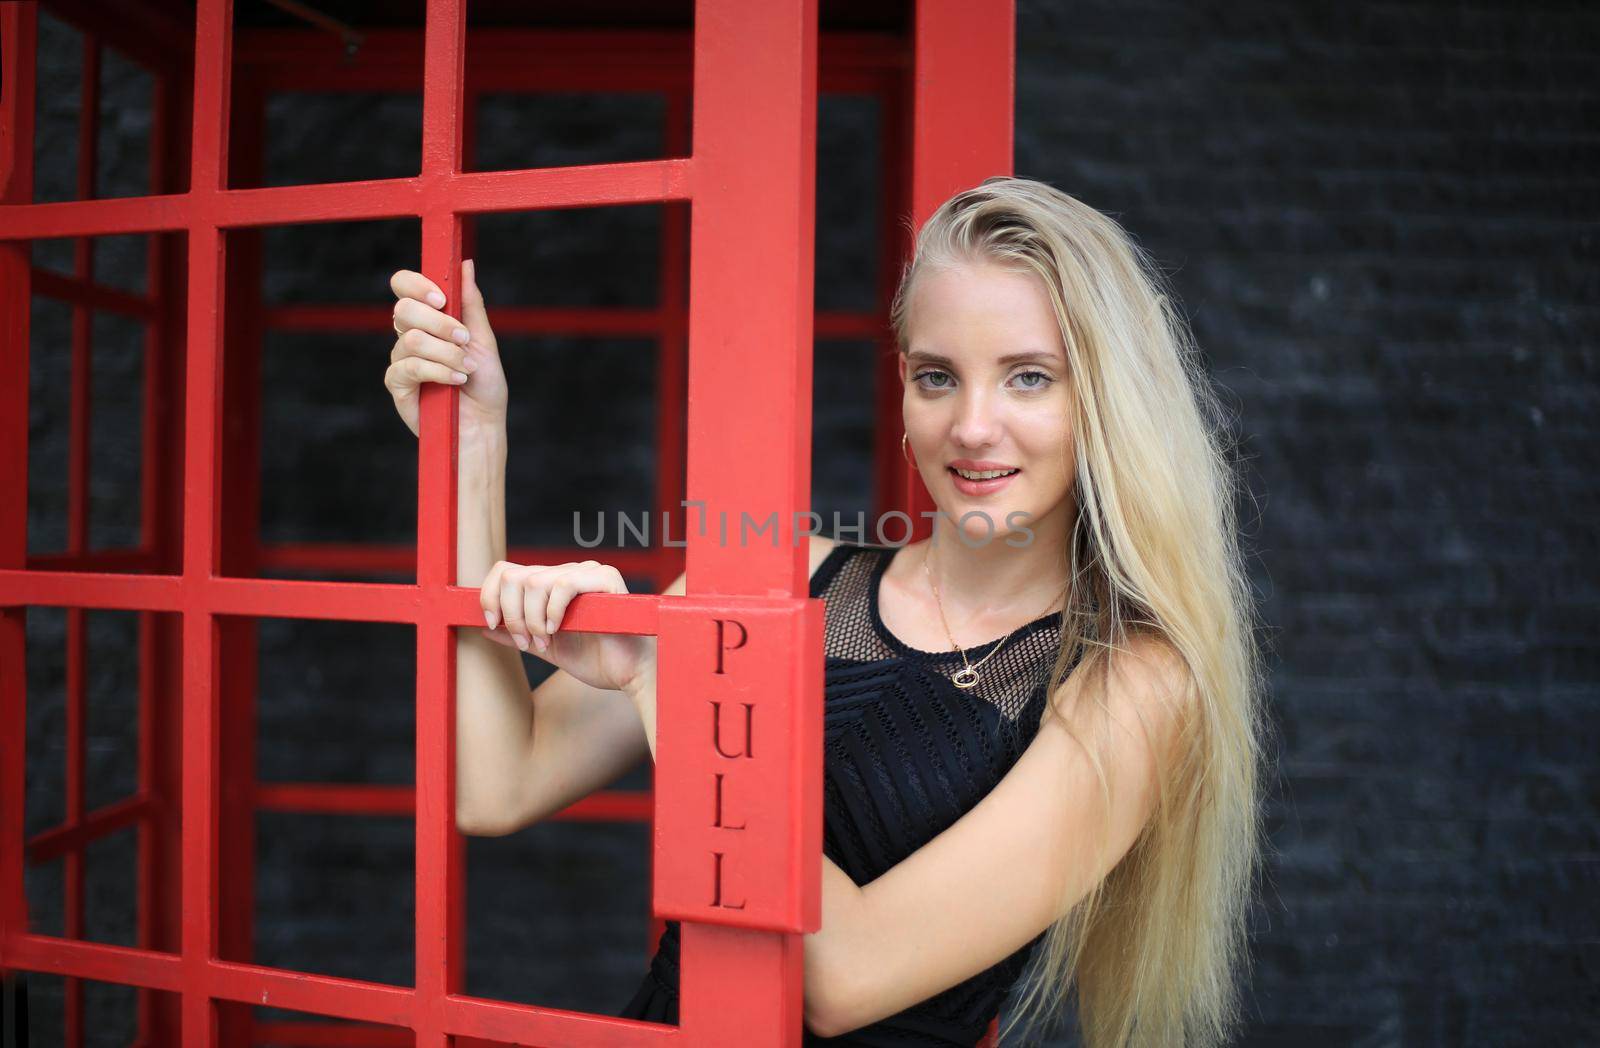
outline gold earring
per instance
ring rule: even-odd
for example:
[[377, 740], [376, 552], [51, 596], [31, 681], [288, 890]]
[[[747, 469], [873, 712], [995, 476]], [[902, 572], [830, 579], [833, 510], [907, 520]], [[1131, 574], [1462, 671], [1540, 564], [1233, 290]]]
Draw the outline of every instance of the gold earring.
[[902, 446], [903, 456], [909, 465], [916, 466], [910, 457], [908, 445], [908, 434], [903, 431], [902, 440]]

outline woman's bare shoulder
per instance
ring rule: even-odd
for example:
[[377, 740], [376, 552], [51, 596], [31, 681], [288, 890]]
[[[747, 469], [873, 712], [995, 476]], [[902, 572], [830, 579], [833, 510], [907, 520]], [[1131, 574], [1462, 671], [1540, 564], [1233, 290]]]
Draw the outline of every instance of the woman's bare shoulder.
[[839, 544], [837, 540], [829, 537], [818, 535], [811, 535], [809, 551], [809, 575], [814, 575], [818, 569], [830, 554]]

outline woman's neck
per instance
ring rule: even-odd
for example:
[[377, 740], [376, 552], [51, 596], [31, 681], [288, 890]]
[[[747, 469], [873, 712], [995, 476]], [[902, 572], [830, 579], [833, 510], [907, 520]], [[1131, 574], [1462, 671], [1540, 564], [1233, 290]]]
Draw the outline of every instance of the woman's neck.
[[919, 582], [926, 588], [930, 574], [937, 587], [937, 599], [951, 625], [1007, 619], [1030, 621], [1060, 607], [1066, 580], [1066, 545], [1068, 529], [1048, 520], [1031, 526], [1032, 538], [1025, 545], [1012, 536], [1013, 544], [998, 536], [984, 541], [962, 537], [955, 522], [941, 515], [936, 520], [933, 535], [907, 552], [902, 582], [910, 588]]

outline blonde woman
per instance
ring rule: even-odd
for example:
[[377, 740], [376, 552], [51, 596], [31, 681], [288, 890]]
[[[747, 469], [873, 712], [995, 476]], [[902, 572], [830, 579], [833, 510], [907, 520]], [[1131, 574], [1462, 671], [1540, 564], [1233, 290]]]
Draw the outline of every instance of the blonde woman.
[[[811, 594], [826, 601], [824, 925], [805, 939], [806, 1044], [974, 1046], [1033, 960], [1002, 1038], [1020, 1026], [1026, 1039], [1076, 1005], [1080, 1042], [1089, 1047], [1222, 1045], [1234, 1032], [1246, 956], [1246, 911], [1259, 861], [1260, 679], [1253, 607], [1238, 548], [1225, 424], [1190, 337], [1156, 268], [1114, 220], [1039, 181], [999, 176], [949, 198], [923, 226], [892, 307], [903, 389], [903, 446], [939, 509], [930, 539], [902, 546], [811, 540]], [[576, 593], [627, 591], [618, 571], [598, 561], [524, 566], [504, 561], [505, 385], [492, 332], [469, 263], [464, 272], [461, 322], [441, 311], [437, 287], [415, 272], [395, 274], [397, 341], [386, 382], [413, 432], [420, 381], [462, 383], [460, 550], [462, 585], [480, 585], [487, 629], [458, 641], [458, 822], [465, 833], [502, 834], [544, 818], [614, 780], [655, 749], [655, 639], [561, 632], [562, 613]], [[670, 921], [647, 974], [620, 1016], [677, 1023], [679, 927]], [[532, 652], [558, 668], [531, 696], [517, 649]]]

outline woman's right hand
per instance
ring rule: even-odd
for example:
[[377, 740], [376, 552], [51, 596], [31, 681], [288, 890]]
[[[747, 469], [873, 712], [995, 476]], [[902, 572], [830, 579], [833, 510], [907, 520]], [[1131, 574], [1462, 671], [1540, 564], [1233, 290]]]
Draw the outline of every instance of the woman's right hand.
[[459, 320], [442, 311], [446, 299], [436, 284], [416, 271], [398, 270], [391, 278], [391, 288], [397, 299], [393, 325], [397, 336], [384, 380], [399, 414], [414, 435], [419, 434], [420, 386], [425, 381], [463, 387], [457, 415], [462, 435], [505, 425], [509, 393], [495, 338], [487, 316], [472, 260], [463, 261]]
[[573, 597], [583, 592], [628, 593], [626, 585], [617, 568], [591, 560], [553, 565], [521, 565], [501, 560], [490, 569], [480, 590], [480, 602], [489, 628], [482, 631], [494, 642], [531, 652], [593, 687], [605, 690], [622, 690], [656, 658], [654, 636], [560, 631], [561, 620]]

